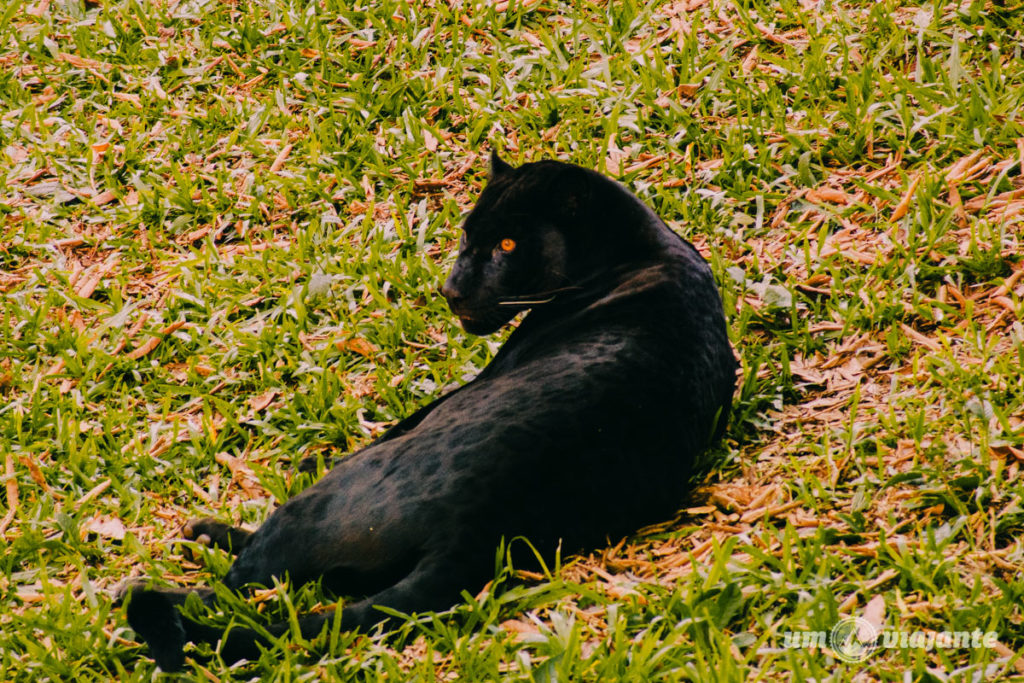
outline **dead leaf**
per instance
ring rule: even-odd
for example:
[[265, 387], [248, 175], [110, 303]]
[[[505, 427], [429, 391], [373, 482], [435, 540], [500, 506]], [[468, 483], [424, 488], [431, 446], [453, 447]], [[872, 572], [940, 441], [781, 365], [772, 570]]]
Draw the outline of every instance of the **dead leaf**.
[[276, 389], [270, 389], [259, 395], [258, 396], [250, 397], [248, 401], [250, 408], [257, 413], [262, 411], [271, 403], [278, 393]]
[[284, 146], [278, 154], [269, 169], [271, 173], [278, 172], [283, 167], [293, 148], [293, 145], [289, 143]]
[[91, 59], [68, 53], [60, 53], [60, 58], [75, 67], [98, 70], [109, 70], [113, 68], [111, 64]]
[[793, 375], [801, 379], [811, 385], [820, 386], [825, 386], [827, 382], [825, 375], [816, 368], [813, 362], [808, 362], [802, 355], [796, 355], [790, 364], [790, 368]]
[[33, 7], [26, 9], [26, 14], [38, 17], [42, 17], [48, 10], [51, 3], [50, 0], [41, 0], [38, 4]]
[[[20, 456], [19, 459], [22, 465], [28, 469], [30, 475], [34, 482], [50, 495], [55, 493], [48, 484], [41, 470], [32, 457], [26, 456]], [[38, 456], [33, 456], [43, 460], [48, 453], [44, 453]], [[63, 497], [60, 493], [57, 497]]]
[[116, 540], [123, 540], [126, 534], [126, 529], [123, 523], [117, 518], [100, 515], [98, 515], [83, 526], [84, 530], [105, 538]]
[[945, 176], [946, 181], [954, 183], [962, 181], [969, 175], [968, 171], [977, 161], [983, 155], [984, 149], [979, 149], [969, 155], [961, 158], [947, 169]]
[[6, 499], [8, 511], [0, 522], [0, 535], [4, 534], [18, 512], [19, 504], [19, 491], [14, 466], [14, 454], [9, 450], [6, 455], [5, 465], [6, 485]]
[[92, 202], [97, 206], [101, 206], [116, 200], [116, 195], [109, 189], [98, 194], [92, 198]]
[[749, 74], [754, 68], [757, 65], [759, 53], [759, 47], [756, 44], [750, 51], [741, 64], [742, 73]]
[[939, 343], [924, 335], [904, 323], [899, 323], [902, 330], [909, 338], [933, 351], [940, 351], [942, 347]]
[[131, 359], [136, 360], [148, 354], [156, 348], [166, 336], [183, 327], [187, 323], [184, 321], [177, 321], [167, 326], [157, 335], [153, 336], [138, 346], [126, 356]]
[[210, 233], [213, 229], [209, 224], [184, 234], [178, 237], [175, 241], [177, 244], [188, 245], [200, 240]]
[[614, 177], [618, 177], [621, 173], [621, 161], [626, 157], [626, 153], [616, 145], [616, 136], [612, 135], [609, 139], [607, 145], [607, 155], [605, 159], [605, 169], [608, 174]]
[[102, 157], [107, 150], [111, 147], [109, 142], [101, 142], [90, 145], [90, 149], [92, 153], [94, 162]]
[[374, 344], [363, 338], [355, 337], [336, 344], [339, 349], [351, 351], [368, 358], [375, 356], [379, 350]]
[[78, 197], [72, 192], [68, 191], [59, 180], [48, 180], [24, 188], [23, 192], [27, 195], [38, 198], [45, 198], [59, 204], [66, 204], [75, 200]]
[[839, 189], [824, 187], [812, 189], [807, 192], [805, 196], [808, 201], [819, 203], [834, 203], [844, 205], [852, 203], [854, 199], [852, 196]]
[[909, 187], [899, 203], [894, 209], [890, 219], [893, 223], [903, 217], [907, 212], [921, 179], [921, 174], [917, 174], [912, 180]]
[[421, 193], [437, 192], [447, 187], [449, 183], [446, 179], [433, 179], [425, 178], [423, 179], [415, 179], [413, 182], [414, 188], [416, 192]]
[[698, 92], [702, 86], [702, 84], [680, 84], [678, 87], [679, 94], [688, 98], [693, 98]]
[[118, 100], [128, 102], [137, 108], [141, 109], [142, 105], [140, 96], [132, 93], [115, 92], [111, 95]]
[[[883, 595], [876, 595], [866, 604], [862, 617], [862, 619], [870, 625], [871, 629], [865, 627], [859, 630], [858, 637], [862, 642], [873, 642], [874, 638], [882, 630], [885, 620], [886, 605]], [[873, 633], [869, 631], [873, 629]]]
[[215, 460], [222, 465], [227, 467], [232, 475], [232, 481], [238, 485], [248, 495], [253, 497], [261, 495], [260, 488], [256, 485], [257, 479], [251, 468], [245, 460], [241, 457], [236, 457], [224, 452], [220, 452], [215, 455]]
[[96, 264], [90, 267], [78, 282], [74, 290], [75, 294], [80, 297], [87, 299], [91, 297], [102, 280], [105, 277], [117, 266], [120, 256], [118, 252], [114, 252], [101, 264]]
[[5, 153], [13, 164], [18, 164], [28, 159], [29, 157], [29, 148], [16, 144], [11, 144], [4, 148]]
[[431, 152], [435, 152], [437, 150], [438, 142], [437, 138], [432, 135], [427, 129], [423, 131], [424, 144], [427, 150]]
[[514, 640], [519, 641], [528, 639], [532, 636], [539, 635], [541, 630], [533, 623], [515, 619], [508, 619], [500, 624], [501, 628], [507, 631], [513, 635]]

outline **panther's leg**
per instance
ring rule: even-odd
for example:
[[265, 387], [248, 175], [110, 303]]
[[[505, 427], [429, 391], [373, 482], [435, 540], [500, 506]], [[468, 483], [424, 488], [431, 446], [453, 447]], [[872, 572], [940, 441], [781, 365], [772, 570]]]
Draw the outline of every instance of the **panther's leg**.
[[384, 607], [404, 613], [417, 613], [446, 610], [460, 602], [462, 591], [468, 589], [475, 591], [483, 587], [490, 573], [486, 557], [480, 563], [466, 557], [453, 558], [444, 556], [428, 555], [422, 559], [410, 573], [393, 585], [363, 599], [344, 606], [342, 614], [342, 627], [346, 629], [368, 629], [380, 623], [394, 625], [394, 619], [376, 607]]
[[[272, 646], [273, 641], [254, 629], [235, 627], [226, 630], [200, 623], [182, 614], [179, 608], [192, 591], [209, 602], [212, 598], [212, 590], [150, 589], [142, 582], [137, 581], [126, 585], [121, 595], [128, 598], [127, 617], [130, 625], [149, 646], [151, 655], [162, 670], [168, 672], [180, 670], [184, 664], [184, 645], [189, 642], [220, 643], [219, 650], [224, 661], [230, 663], [243, 659], [256, 659], [262, 650]], [[447, 609], [457, 603], [466, 578], [463, 574], [466, 565], [435, 557], [426, 557], [410, 573], [393, 585], [369, 597], [342, 607], [341, 627], [347, 630], [368, 630], [379, 624], [392, 625], [396, 619], [376, 608], [381, 606], [408, 613]], [[315, 639], [335, 617], [335, 609], [298, 617], [299, 632], [306, 639]], [[265, 630], [272, 638], [289, 632], [290, 626], [286, 621], [268, 625]]]
[[[389, 629], [401, 621], [376, 608], [380, 606], [406, 613], [438, 611], [450, 608], [459, 601], [462, 590], [466, 588], [463, 565], [437, 558], [426, 557], [408, 574], [393, 585], [367, 598], [342, 606], [340, 627], [345, 630], [369, 631], [380, 624]], [[225, 662], [230, 663], [243, 659], [256, 659], [263, 650], [273, 645], [264, 636], [251, 629], [235, 627], [222, 634], [214, 634], [212, 638], [202, 637], [189, 633], [189, 640], [212, 642], [222, 639], [219, 650]], [[298, 616], [299, 632], [304, 639], [311, 640], [320, 635], [335, 619], [336, 609], [329, 609], [322, 612]], [[287, 621], [266, 626], [266, 632], [275, 638], [290, 631]]]

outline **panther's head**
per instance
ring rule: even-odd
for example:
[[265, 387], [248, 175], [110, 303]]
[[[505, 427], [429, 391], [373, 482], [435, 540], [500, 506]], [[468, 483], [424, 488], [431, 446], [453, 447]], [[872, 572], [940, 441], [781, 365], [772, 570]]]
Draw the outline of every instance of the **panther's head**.
[[577, 188], [587, 183], [584, 169], [554, 161], [533, 163], [514, 168], [493, 153], [489, 180], [476, 205], [464, 222], [457, 260], [441, 291], [467, 332], [480, 335], [493, 333], [521, 311], [550, 301], [571, 286], [574, 274], [569, 266], [573, 238], [574, 216], [581, 201]]

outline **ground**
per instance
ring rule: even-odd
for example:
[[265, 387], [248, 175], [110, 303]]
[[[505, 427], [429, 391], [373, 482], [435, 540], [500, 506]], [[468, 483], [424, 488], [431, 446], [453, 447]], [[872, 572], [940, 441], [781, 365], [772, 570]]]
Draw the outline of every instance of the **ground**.
[[[302, 455], [342, 455], [480, 369], [501, 341], [463, 335], [436, 291], [453, 259], [460, 218], [480, 191], [491, 147], [514, 163], [553, 157], [601, 170], [625, 183], [706, 254], [718, 279], [743, 373], [732, 426], [676, 519], [540, 574], [500, 580], [447, 615], [410, 623], [389, 639], [334, 632], [321, 657], [287, 645], [233, 671], [234, 677], [571, 680], [655, 679], [976, 680], [1024, 677], [1024, 480], [1024, 328], [1021, 321], [1024, 292], [1024, 6], [1019, 1], [943, 3], [685, 0], [678, 2], [380, 2], [11, 0], [0, 16], [0, 531], [0, 680], [149, 680], [155, 672], [109, 595], [130, 574], [190, 585], [222, 575], [229, 559], [214, 551], [191, 562], [176, 541], [183, 521], [202, 514], [256, 526], [276, 504], [310, 483], [292, 468]], [[855, 616], [861, 629], [932, 638], [944, 631], [986, 634], [982, 645], [930, 648], [921, 640], [885, 642], [872, 652], [816, 637]], [[244, 621], [311, 607], [322, 596], [282, 584], [237, 607]], [[189, 665], [192, 678], [219, 680], [230, 674], [217, 659]]]

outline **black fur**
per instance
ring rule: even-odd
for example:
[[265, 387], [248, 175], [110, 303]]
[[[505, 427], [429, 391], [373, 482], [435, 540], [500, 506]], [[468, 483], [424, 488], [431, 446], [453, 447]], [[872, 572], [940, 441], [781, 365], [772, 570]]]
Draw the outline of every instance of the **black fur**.
[[[336, 594], [362, 596], [342, 608], [342, 628], [367, 629], [386, 619], [376, 604], [409, 613], [444, 609], [458, 601], [462, 590], [477, 591], [493, 574], [494, 552], [501, 540], [524, 535], [546, 557], [554, 554], [560, 543], [568, 550], [593, 548], [672, 515], [684, 499], [694, 457], [723, 430], [734, 386], [736, 364], [728, 341], [721, 303], [709, 268], [698, 252], [620, 185], [592, 171], [552, 160], [512, 167], [494, 155], [490, 181], [466, 221], [459, 257], [442, 291], [469, 333], [492, 333], [522, 310], [533, 309], [476, 379], [420, 409], [374, 443], [344, 459], [313, 486], [280, 507], [252, 535], [208, 519], [189, 524], [185, 535], [240, 553], [223, 582], [233, 590], [287, 576], [295, 583], [317, 580]], [[163, 670], [180, 669], [186, 641], [216, 642], [224, 634], [180, 615], [181, 593], [131, 586], [128, 619]], [[224, 637], [220, 650], [225, 659], [254, 658], [268, 643], [253, 631], [235, 627]], [[304, 637], [314, 637], [334, 617], [328, 613], [304, 617], [300, 623]], [[267, 629], [274, 636], [288, 629], [277, 624]]]

